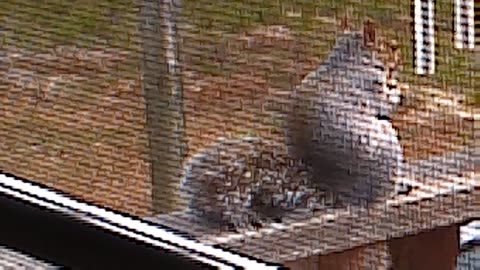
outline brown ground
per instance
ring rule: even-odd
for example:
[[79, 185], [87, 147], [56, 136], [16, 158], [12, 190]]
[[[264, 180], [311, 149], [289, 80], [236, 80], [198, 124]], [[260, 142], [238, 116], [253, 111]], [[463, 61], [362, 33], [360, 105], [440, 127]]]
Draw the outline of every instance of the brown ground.
[[[281, 37], [273, 38], [267, 37], [267, 29], [259, 29], [258, 34], [240, 35], [231, 38], [228, 42], [214, 45], [223, 53], [215, 61], [225, 69], [224, 74], [202, 77], [192, 68], [187, 69], [187, 74], [192, 77], [185, 81], [185, 106], [187, 133], [189, 140], [190, 154], [194, 153], [202, 146], [220, 136], [244, 134], [254, 132], [258, 135], [280, 141], [278, 126], [274, 122], [271, 116], [271, 112], [280, 112], [279, 106], [284, 98], [282, 94], [288, 95], [290, 89], [299, 83], [305, 75], [316, 67], [320, 60], [314, 56], [313, 52], [308, 50], [301, 40], [290, 33], [282, 33]], [[252, 46], [248, 47], [247, 38], [250, 38]], [[275, 105], [270, 102], [276, 98], [278, 99]], [[187, 68], [193, 66], [186, 63]], [[226, 49], [227, 45], [231, 49]]]
[[[5, 77], [8, 64], [0, 62], [0, 169], [43, 183], [78, 197], [136, 215], [148, 215], [151, 203], [151, 187], [146, 153], [145, 120], [145, 104], [139, 85], [139, 77], [127, 77], [119, 71], [131, 57], [118, 51], [111, 50], [107, 55], [81, 60], [72, 55], [64, 54], [48, 60], [39, 60], [39, 55], [13, 61], [14, 67], [36, 72], [40, 77], [39, 82], [24, 86], [14, 85], [19, 79]], [[276, 38], [268, 38], [264, 30], [259, 29], [250, 48], [245, 48], [245, 36], [234, 36], [227, 42], [213, 44], [217, 64], [222, 66], [223, 74], [208, 75], [193, 68], [194, 54], [186, 49], [185, 104], [187, 135], [191, 154], [219, 136], [246, 133], [254, 131], [260, 136], [281, 141], [276, 120], [272, 119], [267, 111], [280, 111], [281, 101], [288, 93], [287, 89], [296, 84], [319, 63], [320, 59], [306, 46], [307, 40], [287, 32]], [[452, 146], [462, 144], [471, 124], [467, 121], [440, 113], [434, 113], [433, 120], [423, 117], [424, 124], [417, 120], [401, 120], [403, 115], [417, 116], [421, 103], [430, 103], [429, 98], [422, 102], [417, 98], [410, 101], [417, 111], [404, 107], [395, 118], [408, 157], [414, 159], [451, 150]], [[55, 76], [61, 73], [67, 74], [64, 85], [58, 85], [48, 89], [48, 76]], [[279, 102], [273, 107], [267, 103], [272, 99], [279, 98]]]

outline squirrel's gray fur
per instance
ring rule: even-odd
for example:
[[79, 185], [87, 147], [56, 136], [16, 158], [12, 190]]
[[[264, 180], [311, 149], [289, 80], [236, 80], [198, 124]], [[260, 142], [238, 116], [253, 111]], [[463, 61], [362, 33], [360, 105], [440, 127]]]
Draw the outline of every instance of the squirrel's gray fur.
[[[385, 200], [394, 190], [393, 176], [401, 170], [402, 154], [396, 134], [388, 120], [378, 120], [377, 115], [389, 116], [398, 102], [396, 89], [389, 87], [384, 65], [373, 52], [363, 46], [363, 35], [359, 32], [349, 32], [339, 36], [335, 46], [325, 62], [315, 71], [307, 75], [300, 86], [294, 89], [291, 110], [285, 114], [282, 128], [287, 141], [287, 147], [279, 147], [254, 137], [231, 139], [222, 138], [193, 156], [188, 163], [182, 183], [182, 192], [189, 202], [189, 208], [208, 223], [221, 224], [227, 222], [242, 226], [258, 219], [282, 217], [285, 213], [297, 207], [308, 207], [307, 198], [318, 197], [319, 190], [328, 190], [335, 194], [341, 204], [362, 204]], [[252, 167], [258, 166], [252, 160], [263, 161], [260, 152], [270, 152], [270, 162], [266, 168], [252, 172]], [[386, 141], [374, 135], [386, 129]], [[370, 125], [378, 130], [372, 133], [367, 132]]]
[[[341, 202], [354, 205], [360, 201], [370, 202], [387, 197], [393, 192], [393, 176], [401, 171], [402, 161], [402, 152], [397, 138], [390, 138], [372, 154], [365, 153], [365, 143], [358, 142], [358, 136], [370, 137], [362, 130], [362, 120], [368, 127], [374, 122], [387, 127], [393, 132], [391, 124], [388, 120], [381, 120], [376, 117], [389, 117], [400, 102], [400, 91], [392, 79], [387, 79], [385, 66], [374, 53], [363, 46], [363, 35], [357, 31], [341, 35], [327, 61], [314, 72], [308, 75], [300, 86], [296, 89], [293, 109], [284, 126], [286, 137], [292, 139], [289, 144], [290, 152], [295, 158], [304, 160], [311, 170], [313, 183], [324, 185], [342, 197]], [[351, 136], [351, 132], [358, 132], [355, 136]]]

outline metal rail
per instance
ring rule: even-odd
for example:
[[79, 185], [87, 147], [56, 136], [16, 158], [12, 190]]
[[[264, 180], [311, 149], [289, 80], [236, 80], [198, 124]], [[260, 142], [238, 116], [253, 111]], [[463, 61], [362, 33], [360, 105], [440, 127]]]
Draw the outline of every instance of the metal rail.
[[89, 204], [72, 199], [60, 193], [26, 180], [19, 179], [10, 175], [0, 174], [0, 194], [16, 198], [20, 201], [31, 203], [40, 207], [46, 208], [46, 214], [51, 211], [64, 215], [66, 220], [74, 219], [77, 224], [86, 224], [106, 230], [125, 237], [125, 242], [137, 241], [160, 250], [171, 252], [172, 256], [182, 256], [184, 259], [224, 269], [279, 269], [280, 265], [275, 265], [248, 258], [232, 252], [210, 246], [193, 240], [186, 237], [179, 232], [175, 232], [177, 228], [160, 227], [146, 221], [141, 220]]

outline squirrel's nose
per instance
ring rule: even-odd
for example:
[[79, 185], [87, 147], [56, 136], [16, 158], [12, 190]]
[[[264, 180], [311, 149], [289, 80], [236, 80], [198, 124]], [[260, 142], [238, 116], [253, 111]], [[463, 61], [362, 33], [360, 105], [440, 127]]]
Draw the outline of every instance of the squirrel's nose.
[[392, 79], [387, 82], [387, 87], [389, 90], [393, 90], [393, 89], [397, 88], [397, 81]]

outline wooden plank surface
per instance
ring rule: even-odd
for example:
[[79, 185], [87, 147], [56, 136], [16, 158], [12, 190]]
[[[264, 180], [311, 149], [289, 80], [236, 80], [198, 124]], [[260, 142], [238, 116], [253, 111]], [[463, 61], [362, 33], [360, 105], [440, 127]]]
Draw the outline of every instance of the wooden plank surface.
[[459, 253], [457, 224], [445, 227], [441, 227], [415, 235], [392, 239], [387, 242], [381, 241], [366, 246], [362, 246], [341, 252], [337, 252], [321, 256], [313, 256], [292, 261], [286, 262], [285, 265], [293, 270], [305, 270], [328, 269], [334, 270], [373, 269], [377, 270], [386, 269], [404, 270], [415, 269], [427, 269], [450, 270], [455, 269], [457, 256]]

